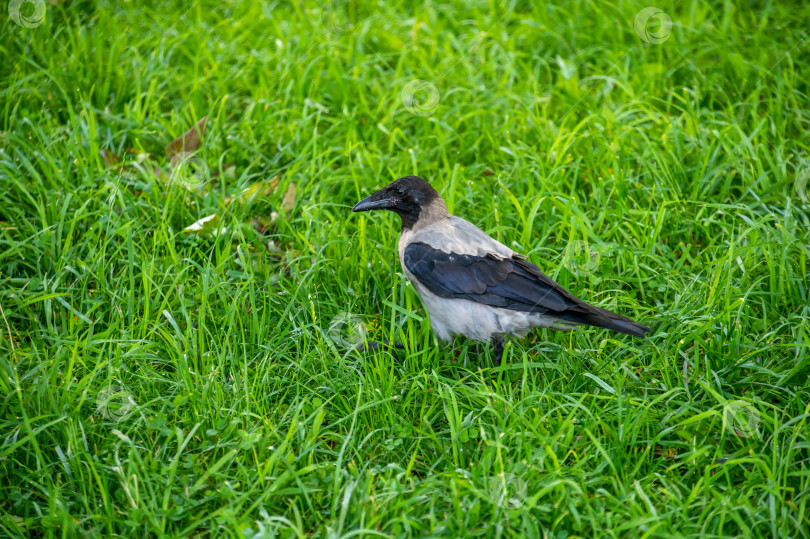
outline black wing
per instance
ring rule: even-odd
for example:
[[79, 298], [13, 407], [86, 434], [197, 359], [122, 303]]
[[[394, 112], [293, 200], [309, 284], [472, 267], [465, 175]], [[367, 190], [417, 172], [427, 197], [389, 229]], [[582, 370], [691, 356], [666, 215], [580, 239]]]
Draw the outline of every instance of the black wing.
[[404, 253], [403, 260], [405, 267], [431, 292], [443, 298], [466, 299], [490, 306], [542, 314], [567, 322], [608, 328], [631, 335], [642, 336], [650, 329], [623, 316], [589, 304], [577, 298], [540, 271], [538, 267], [521, 258], [502, 259], [490, 254], [482, 256], [448, 253], [421, 242], [409, 244]]

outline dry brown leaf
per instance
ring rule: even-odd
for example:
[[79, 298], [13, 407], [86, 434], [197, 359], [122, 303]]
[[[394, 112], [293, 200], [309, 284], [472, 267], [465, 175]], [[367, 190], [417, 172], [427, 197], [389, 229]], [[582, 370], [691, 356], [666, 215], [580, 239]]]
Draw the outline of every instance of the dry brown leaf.
[[290, 183], [288, 188], [283, 198], [282, 205], [282, 210], [286, 212], [290, 211], [294, 208], [296, 200], [296, 186], [294, 183]]
[[205, 135], [207, 116], [201, 119], [190, 129], [185, 133], [168, 144], [165, 149], [167, 157], [171, 160], [172, 167], [184, 159], [199, 148]]
[[101, 156], [105, 163], [106, 167], [112, 167], [121, 163], [121, 158], [114, 153], [108, 150], [100, 149]]

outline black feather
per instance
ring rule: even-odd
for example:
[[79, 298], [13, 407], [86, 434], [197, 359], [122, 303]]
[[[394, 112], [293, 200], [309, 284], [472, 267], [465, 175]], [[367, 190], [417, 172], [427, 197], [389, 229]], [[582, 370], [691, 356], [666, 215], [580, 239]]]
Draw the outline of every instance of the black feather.
[[415, 242], [407, 246], [403, 255], [404, 266], [430, 291], [443, 298], [466, 299], [490, 306], [543, 314], [567, 323], [597, 326], [632, 335], [641, 336], [648, 332], [649, 328], [621, 315], [589, 304], [577, 298], [540, 271], [538, 267], [517, 256], [504, 260], [493, 255], [479, 256], [444, 252], [425, 243]]

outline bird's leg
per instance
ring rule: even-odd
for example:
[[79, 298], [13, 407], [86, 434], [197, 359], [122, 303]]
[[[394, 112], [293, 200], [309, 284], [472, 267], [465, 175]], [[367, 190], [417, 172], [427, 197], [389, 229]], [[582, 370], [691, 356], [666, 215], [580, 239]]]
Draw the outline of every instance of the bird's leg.
[[493, 336], [492, 339], [493, 347], [494, 361], [496, 366], [500, 366], [502, 361], [503, 356], [505, 347], [503, 338]]

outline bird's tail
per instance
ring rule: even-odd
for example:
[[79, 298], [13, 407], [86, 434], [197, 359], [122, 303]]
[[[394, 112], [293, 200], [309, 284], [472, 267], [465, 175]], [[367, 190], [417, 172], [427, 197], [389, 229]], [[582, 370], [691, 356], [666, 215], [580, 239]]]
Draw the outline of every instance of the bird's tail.
[[593, 321], [588, 323], [593, 326], [610, 329], [615, 331], [633, 336], [644, 337], [650, 330], [650, 328], [646, 326], [628, 319], [608, 319], [601, 317], [597, 318], [592, 316]]
[[511, 260], [516, 265], [532, 275], [544, 285], [565, 299], [565, 309], [552, 314], [549, 310], [543, 310], [544, 313], [562, 322], [553, 329], [569, 330], [571, 325], [587, 325], [610, 329], [622, 333], [634, 336], [642, 337], [650, 331], [649, 327], [638, 323], [622, 315], [587, 303], [573, 295], [540, 271], [538, 267], [523, 258], [517, 257]]
[[588, 325], [608, 329], [633, 336], [644, 337], [650, 330], [650, 328], [642, 324], [635, 322], [629, 318], [605, 309], [582, 302], [581, 309], [572, 310], [565, 313], [560, 318], [567, 322], [578, 324]]

